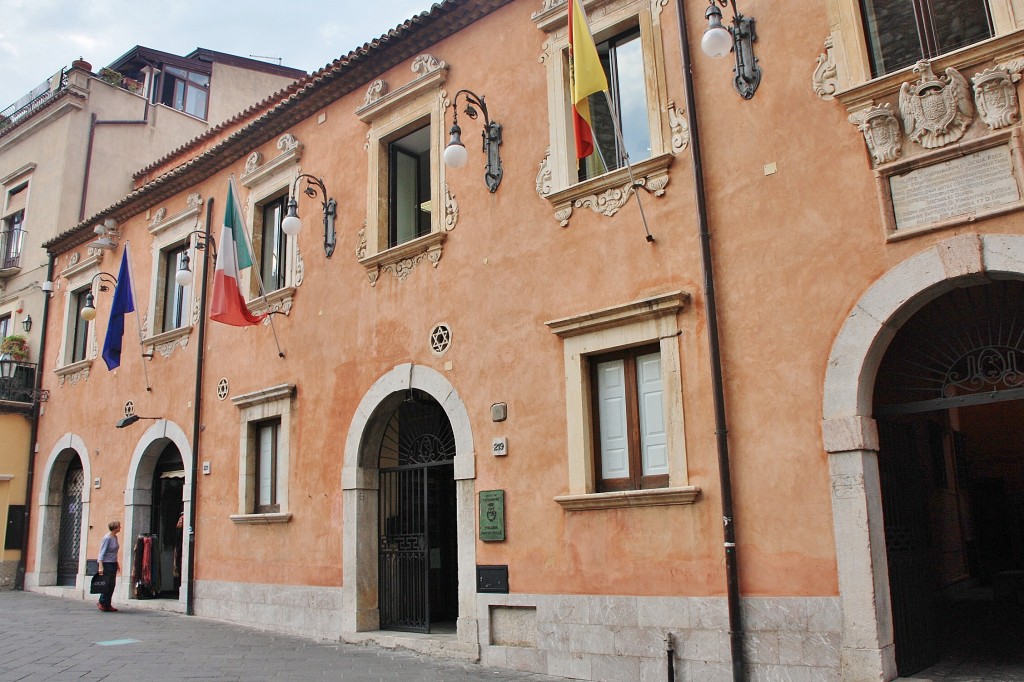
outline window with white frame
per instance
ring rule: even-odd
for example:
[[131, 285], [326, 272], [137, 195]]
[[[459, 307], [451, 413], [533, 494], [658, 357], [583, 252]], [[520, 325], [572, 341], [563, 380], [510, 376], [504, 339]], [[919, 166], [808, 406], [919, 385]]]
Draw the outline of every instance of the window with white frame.
[[0, 315], [0, 340], [5, 338], [11, 334], [11, 314], [4, 315]]
[[159, 77], [159, 86], [153, 88], [152, 101], [156, 103], [160, 103], [198, 118], [206, 120], [209, 96], [210, 74], [166, 65]]
[[291, 518], [288, 503], [288, 487], [290, 456], [290, 437], [292, 404], [296, 389], [295, 384], [282, 384], [231, 398], [239, 410], [240, 427], [239, 494], [238, 513], [230, 517], [236, 524], [286, 522]]
[[674, 154], [685, 147], [686, 141], [682, 118], [667, 94], [662, 28], [664, 4], [645, 0], [585, 0], [584, 4], [601, 61], [608, 78], [609, 92], [592, 95], [589, 99], [596, 151], [590, 156], [578, 161], [575, 153], [569, 73], [567, 3], [549, 3], [533, 16], [535, 24], [549, 36], [542, 60], [547, 69], [550, 142], [547, 158], [542, 161], [536, 184], [538, 193], [553, 204], [556, 219], [566, 226], [579, 198], [613, 189], [626, 189], [616, 195], [620, 206], [594, 208], [599, 214], [612, 215], [632, 197], [622, 146], [616, 140], [614, 121], [619, 123], [634, 176], [640, 184], [660, 196], [668, 182], [668, 170]]
[[91, 324], [82, 315], [82, 310], [87, 306], [87, 299], [91, 293], [91, 289], [87, 286], [71, 292], [71, 304], [69, 311], [66, 360], [68, 364], [79, 362], [88, 359], [88, 354]]
[[[644, 59], [639, 26], [635, 26], [598, 43], [597, 50], [609, 84], [609, 92], [590, 95], [589, 100], [595, 148], [594, 153], [579, 162], [579, 180], [582, 181], [622, 167], [626, 164], [623, 146], [617, 143], [616, 124], [621, 132], [625, 150], [631, 163], [642, 161], [651, 157], [650, 121], [648, 114]], [[614, 108], [609, 108], [610, 101]]]
[[692, 503], [700, 490], [688, 484], [683, 413], [679, 317], [690, 297], [679, 291], [548, 322], [549, 328], [563, 340], [568, 460], [568, 494], [555, 498], [563, 507], [571, 511], [601, 508]]
[[[286, 214], [287, 192], [257, 205], [254, 229], [254, 248], [258, 255], [261, 278], [266, 292], [273, 292], [284, 288], [288, 285], [289, 273], [289, 248], [288, 237], [281, 228], [281, 223]], [[253, 299], [260, 294], [257, 287], [252, 293]]]
[[0, 223], [0, 270], [20, 267], [25, 231], [25, 214], [28, 191], [28, 182], [19, 184], [7, 192], [6, 203], [3, 219]]
[[447, 79], [448, 65], [425, 53], [413, 60], [412, 70], [415, 75], [409, 83], [380, 94], [379, 81], [372, 84], [363, 105], [355, 113], [370, 126], [367, 148], [369, 182], [366, 226], [361, 234], [357, 256], [366, 269], [371, 284], [375, 284], [382, 270], [392, 272], [403, 281], [411, 272], [410, 267], [398, 267], [399, 262], [415, 265], [425, 259], [436, 265], [439, 260], [446, 231], [453, 228], [458, 213], [454, 199], [447, 190], [441, 158], [444, 108], [449, 104], [441, 87]]
[[176, 280], [176, 274], [183, 264], [187, 251], [187, 244], [182, 244], [163, 251], [161, 289], [163, 313], [162, 318], [162, 330], [166, 332], [180, 328], [188, 324], [188, 303], [190, 299], [190, 293], [189, 288], [178, 284]]
[[280, 417], [253, 424], [255, 452], [254, 463], [254, 513], [267, 513], [280, 511], [277, 494], [277, 481], [279, 445], [281, 434], [281, 428]]
[[[203, 252], [192, 249], [195, 239], [191, 233], [198, 230], [202, 201], [200, 193], [186, 195], [183, 209], [169, 215], [167, 207], [158, 207], [148, 227], [153, 239], [152, 262], [153, 284], [150, 288], [149, 307], [144, 343], [147, 353], [159, 352], [168, 358], [174, 350], [187, 344], [198, 309], [196, 298], [198, 286], [180, 286], [175, 277], [188, 255], [195, 283], [202, 277]], [[135, 282], [137, 289], [141, 290], [139, 283]]]
[[[288, 312], [291, 308], [295, 291], [303, 282], [304, 268], [298, 237], [287, 237], [281, 226], [286, 214], [290, 191], [300, 173], [299, 163], [303, 152], [303, 146], [291, 133], [280, 136], [275, 145], [278, 152], [275, 156], [258, 151], [252, 152], [248, 158], [245, 171], [239, 179], [239, 184], [249, 190], [246, 202], [246, 221], [251, 227], [254, 267], [243, 271], [242, 276], [250, 310], [255, 313], [275, 311]], [[319, 214], [311, 200], [307, 205], [310, 215]], [[297, 189], [297, 200], [303, 202], [302, 184]], [[266, 296], [264, 300], [260, 287], [261, 280]], [[304, 209], [299, 205], [300, 216]]]
[[431, 232], [431, 129], [429, 123], [387, 143], [388, 153], [388, 248], [394, 247]]
[[664, 402], [665, 398], [660, 349], [655, 345], [627, 349], [588, 358], [591, 371], [591, 394], [594, 404], [592, 415], [595, 449], [594, 455], [596, 488], [600, 492], [668, 487], [668, 465]]

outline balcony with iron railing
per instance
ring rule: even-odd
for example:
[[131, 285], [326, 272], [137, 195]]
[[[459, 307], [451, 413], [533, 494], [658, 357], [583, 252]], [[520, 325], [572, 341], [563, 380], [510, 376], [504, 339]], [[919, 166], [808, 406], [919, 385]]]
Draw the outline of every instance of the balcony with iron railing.
[[[8, 365], [0, 375], [0, 412], [11, 411], [29, 411], [39, 402], [45, 400], [45, 392], [36, 389], [36, 376], [39, 366], [35, 363], [1, 360], [0, 365]], [[4, 376], [10, 372], [10, 377]]]
[[68, 86], [68, 68], [62, 68], [59, 72], [34, 88], [28, 93], [0, 112], [0, 135], [7, 128], [15, 124], [30, 115]]
[[10, 230], [3, 230], [0, 234], [0, 278], [11, 276], [20, 272], [21, 264], [21, 259], [25, 230], [17, 228]]

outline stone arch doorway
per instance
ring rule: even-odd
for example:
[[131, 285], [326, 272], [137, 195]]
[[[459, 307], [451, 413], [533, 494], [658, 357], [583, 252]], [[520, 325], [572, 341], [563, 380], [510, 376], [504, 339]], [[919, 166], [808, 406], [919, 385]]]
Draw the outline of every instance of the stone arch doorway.
[[[159, 598], [176, 600], [182, 608], [186, 600], [187, 578], [183, 581], [181, 568], [188, 565], [188, 530], [193, 524], [188, 512], [192, 493], [190, 484], [192, 463], [191, 448], [183, 430], [176, 423], [159, 419], [140, 437], [132, 456], [125, 493], [125, 530], [123, 540], [127, 597], [144, 599]], [[183, 520], [180, 535], [176, 526], [179, 514]], [[183, 583], [186, 589], [179, 589]]]
[[1024, 632], [1013, 612], [1019, 595], [1024, 606], [1024, 442], [1019, 429], [1024, 417], [1024, 280], [997, 280], [951, 290], [921, 308], [901, 326], [882, 358], [875, 384], [874, 413], [879, 429], [879, 470], [897, 673], [909, 676], [939, 662], [1001, 658], [1024, 642]]
[[445, 623], [455, 624], [458, 613], [458, 545], [457, 540], [454, 468], [455, 444], [450, 422], [439, 404], [423, 391], [411, 389], [406, 397], [391, 413], [379, 447], [378, 529], [378, 597], [380, 628], [428, 633]]
[[[886, 357], [894, 338], [910, 319], [936, 302], [955, 289], [1010, 279], [1024, 279], [1024, 237], [1008, 235], [967, 235], [944, 240], [897, 265], [865, 292], [848, 317], [833, 346], [826, 374], [823, 401], [823, 441], [829, 456], [834, 525], [843, 623], [841, 662], [843, 679], [894, 679], [897, 675], [897, 643], [894, 628], [894, 599], [905, 599], [899, 590], [891, 591], [883, 495], [908, 488], [898, 480], [899, 473], [880, 472], [879, 457], [899, 462], [899, 458], [880, 453], [879, 423], [874, 417], [889, 418], [876, 389], [882, 390], [900, 356], [894, 345], [894, 360]], [[883, 447], [899, 449], [899, 438], [882, 425]], [[888, 489], [883, 491], [882, 477], [890, 478]], [[950, 451], [956, 447], [950, 439]]]
[[91, 481], [90, 464], [85, 445], [81, 438], [72, 434], [66, 434], [55, 445], [45, 463], [41, 481], [36, 538], [35, 576], [27, 576], [26, 584], [38, 586], [79, 587], [83, 585], [87, 555], [85, 549], [89, 521], [89, 508], [91, 488], [86, 482]]
[[[467, 410], [459, 395], [442, 374], [423, 366], [407, 364], [398, 366], [377, 380], [360, 402], [347, 435], [342, 480], [345, 517], [343, 551], [343, 631], [350, 632], [379, 630], [382, 622], [381, 597], [381, 553], [382, 517], [387, 519], [389, 508], [382, 492], [382, 475], [402, 458], [388, 459], [400, 448], [386, 444], [393, 426], [403, 422], [402, 405], [412, 403], [427, 407], [449, 424], [454, 456], [437, 463], [435, 477], [435, 499], [447, 499], [454, 509], [455, 562], [434, 555], [457, 584], [457, 595], [440, 595], [433, 598], [434, 603], [443, 604], [451, 610], [439, 615], [443, 620], [455, 619], [459, 641], [473, 645], [477, 642], [475, 610], [474, 476], [475, 472], [472, 433]], [[438, 512], [449, 521], [452, 515], [449, 511]], [[430, 426], [427, 431], [436, 435], [437, 429]], [[426, 561], [430, 564], [429, 546]]]

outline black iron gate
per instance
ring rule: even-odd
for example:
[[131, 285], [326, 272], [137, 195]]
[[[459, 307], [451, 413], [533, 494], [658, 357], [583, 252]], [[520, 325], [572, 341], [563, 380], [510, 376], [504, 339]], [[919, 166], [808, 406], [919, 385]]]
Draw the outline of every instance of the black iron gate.
[[80, 462], [76, 457], [68, 466], [65, 476], [61, 501], [61, 516], [60, 520], [57, 569], [57, 586], [75, 586], [79, 567], [82, 512], [82, 494], [84, 482], [84, 473]]
[[922, 457], [931, 455], [921, 452], [918, 446], [920, 442], [914, 424], [879, 421], [880, 442], [879, 463], [883, 501], [883, 509], [897, 669], [902, 677], [924, 669], [937, 661], [938, 652], [936, 648], [933, 575], [929, 558], [929, 538], [927, 492], [931, 483]]
[[[380, 452], [378, 573], [380, 628], [385, 629], [429, 632], [433, 616], [448, 612], [444, 605], [437, 603], [450, 593], [453, 571], [447, 574], [438, 573], [446, 566], [455, 567], [453, 458], [455, 454], [454, 436], [449, 422], [442, 408], [428, 397], [403, 402], [389, 421]], [[444, 585], [431, 585], [432, 576]]]

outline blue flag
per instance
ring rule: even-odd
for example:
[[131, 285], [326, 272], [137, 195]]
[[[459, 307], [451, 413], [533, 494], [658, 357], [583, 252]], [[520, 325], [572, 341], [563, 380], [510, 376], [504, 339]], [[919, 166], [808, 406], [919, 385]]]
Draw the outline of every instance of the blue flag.
[[102, 352], [102, 356], [109, 370], [116, 368], [120, 365], [124, 327], [124, 319], [126, 314], [135, 311], [128, 264], [128, 249], [126, 244], [122, 259], [113, 297], [112, 308]]

